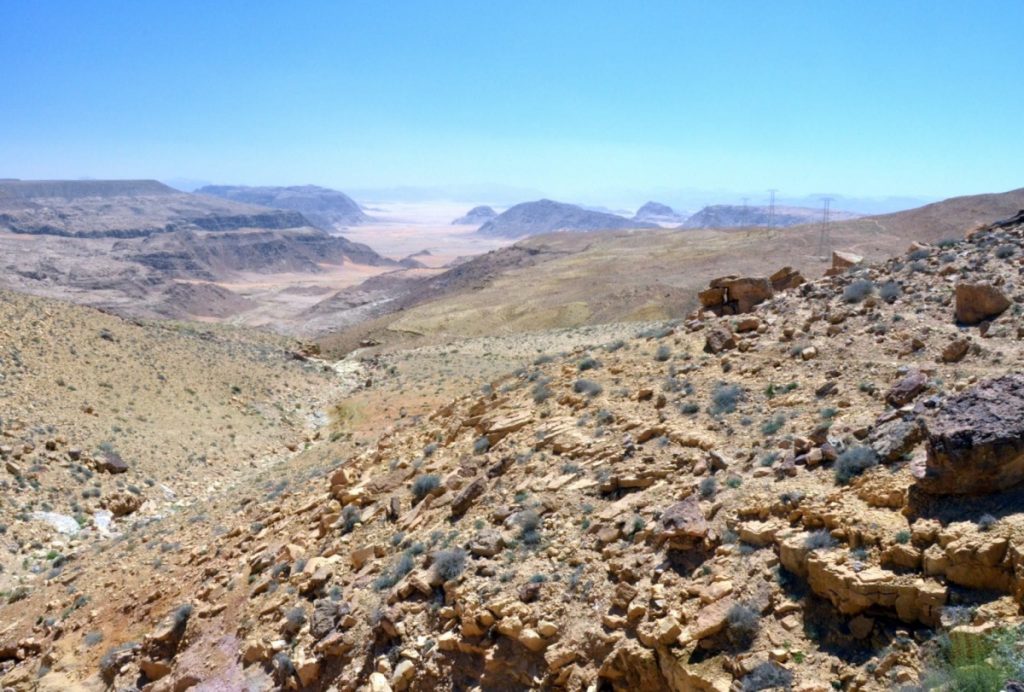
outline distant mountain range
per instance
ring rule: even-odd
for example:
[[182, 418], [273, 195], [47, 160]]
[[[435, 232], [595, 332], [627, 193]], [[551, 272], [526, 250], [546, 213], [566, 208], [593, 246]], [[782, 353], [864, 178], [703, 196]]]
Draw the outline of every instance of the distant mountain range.
[[601, 230], [614, 230], [632, 228], [657, 228], [656, 223], [638, 222], [613, 214], [588, 210], [576, 205], [543, 199], [538, 201], [517, 204], [481, 226], [477, 233], [491, 237], [516, 238], [558, 231], [570, 231], [581, 232]]
[[359, 205], [347, 195], [337, 190], [311, 185], [282, 187], [278, 186], [255, 187], [220, 185], [207, 185], [196, 190], [197, 194], [208, 195], [245, 203], [300, 212], [317, 227], [330, 231], [371, 221]]
[[480, 225], [496, 217], [497, 213], [491, 206], [481, 205], [472, 208], [463, 216], [452, 221], [452, 225]]
[[[822, 209], [776, 206], [773, 215], [769, 207], [761, 206], [726, 205], [707, 206], [685, 220], [682, 224], [684, 228], [731, 228], [753, 226], [764, 226], [787, 227], [812, 222], [822, 217]], [[841, 221], [859, 218], [860, 214], [838, 210], [832, 210], [829, 217], [833, 221]]]

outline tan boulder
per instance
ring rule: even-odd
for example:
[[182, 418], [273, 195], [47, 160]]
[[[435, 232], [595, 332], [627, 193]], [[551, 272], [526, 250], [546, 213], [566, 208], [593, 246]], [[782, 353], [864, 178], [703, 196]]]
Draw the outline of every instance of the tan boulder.
[[955, 300], [955, 316], [957, 321], [962, 324], [972, 325], [999, 316], [1010, 306], [1011, 302], [999, 289], [986, 282], [972, 283], [963, 282], [956, 285]]

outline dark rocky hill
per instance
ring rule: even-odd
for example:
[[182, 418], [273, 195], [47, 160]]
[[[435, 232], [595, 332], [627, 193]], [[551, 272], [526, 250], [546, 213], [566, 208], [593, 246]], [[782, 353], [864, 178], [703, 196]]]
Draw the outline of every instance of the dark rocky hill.
[[491, 206], [481, 205], [471, 209], [463, 216], [452, 221], [452, 225], [480, 225], [496, 217], [497, 213]]
[[680, 214], [668, 206], [657, 202], [650, 201], [641, 206], [632, 219], [637, 222], [647, 222], [659, 224], [670, 225], [681, 224], [687, 219], [686, 215]]
[[[713, 205], [705, 207], [682, 223], [685, 228], [730, 228], [752, 226], [764, 226], [787, 227], [816, 221], [821, 218], [822, 210], [809, 208], [776, 206], [773, 219], [769, 207], [763, 206], [720, 205]], [[843, 221], [857, 218], [861, 215], [850, 212], [834, 210], [829, 213], [832, 221]]]
[[559, 231], [581, 231], [614, 230], [632, 228], [655, 228], [656, 224], [634, 221], [612, 214], [588, 210], [575, 205], [543, 199], [538, 201], [523, 203], [514, 206], [483, 225], [478, 232], [487, 236], [515, 238]]

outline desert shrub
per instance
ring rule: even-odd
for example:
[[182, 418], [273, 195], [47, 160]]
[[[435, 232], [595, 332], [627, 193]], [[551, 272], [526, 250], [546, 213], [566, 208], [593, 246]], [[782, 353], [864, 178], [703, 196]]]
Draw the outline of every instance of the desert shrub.
[[742, 479], [738, 476], [731, 476], [726, 480], [726, 484], [729, 488], [734, 489], [738, 488], [742, 483]]
[[906, 544], [910, 542], [911, 536], [911, 531], [903, 529], [897, 532], [895, 536], [895, 541], [899, 544]]
[[455, 579], [464, 572], [467, 554], [464, 550], [456, 548], [449, 550], [442, 550], [435, 555], [433, 568], [436, 574], [445, 582]]
[[604, 346], [604, 350], [608, 352], [614, 352], [619, 350], [623, 348], [626, 344], [624, 340], [619, 339]]
[[584, 394], [590, 397], [595, 397], [602, 393], [603, 389], [599, 383], [586, 379], [577, 379], [573, 387], [575, 393]]
[[302, 607], [297, 606], [287, 611], [285, 615], [285, 631], [293, 634], [298, 632], [305, 623], [307, 619], [306, 613]]
[[683, 402], [679, 407], [680, 412], [685, 415], [692, 415], [696, 414], [700, 411], [700, 407], [697, 403], [693, 402]]
[[435, 474], [424, 474], [417, 477], [413, 482], [411, 486], [411, 490], [416, 502], [421, 501], [427, 495], [440, 486], [440, 478]]
[[481, 437], [474, 441], [473, 450], [475, 454], [482, 454], [488, 451], [490, 447], [489, 439], [485, 436], [481, 436]]
[[764, 454], [760, 459], [759, 462], [762, 467], [769, 467], [773, 466], [775, 462], [779, 459], [780, 454], [776, 451], [772, 451]]
[[794, 674], [786, 668], [772, 661], [766, 661], [753, 668], [742, 680], [742, 692], [759, 692], [763, 690], [791, 689]]
[[747, 647], [752, 643], [759, 629], [760, 614], [753, 608], [746, 604], [737, 603], [730, 608], [727, 614], [727, 627], [726, 631], [727, 637], [732, 644], [739, 647]]
[[190, 604], [183, 604], [176, 609], [172, 617], [173, 620], [174, 630], [180, 634], [184, 631], [193, 612], [193, 606]]
[[666, 345], [662, 345], [658, 347], [655, 353], [654, 359], [659, 362], [663, 362], [668, 361], [671, 357], [672, 353], [670, 348]]
[[84, 642], [87, 647], [91, 647], [101, 643], [104, 639], [102, 632], [98, 631], [92, 631], [86, 634], [84, 638]]
[[738, 403], [743, 397], [743, 390], [739, 385], [723, 383], [718, 383], [712, 391], [712, 404], [709, 411], [714, 415], [720, 415], [726, 413], [731, 413], [735, 411]]
[[791, 491], [786, 491], [780, 494], [779, 499], [784, 504], [794, 506], [799, 505], [805, 497], [805, 492], [798, 490], [789, 490]]
[[761, 428], [761, 433], [767, 436], [773, 435], [779, 431], [784, 426], [786, 418], [784, 414], [780, 413], [776, 413], [769, 419], [762, 423]]
[[438, 443], [430, 443], [424, 447], [423, 451], [423, 455], [426, 459], [430, 457], [435, 453], [438, 448]]
[[538, 381], [532, 389], [532, 396], [534, 403], [539, 404], [543, 403], [552, 396], [552, 392], [548, 385], [547, 381]]
[[390, 569], [385, 571], [374, 580], [373, 585], [377, 590], [385, 590], [394, 586], [415, 567], [414, 554], [411, 549], [402, 553], [393, 564]]
[[533, 363], [534, 366], [538, 366], [546, 364], [553, 362], [554, 358], [549, 355], [541, 355], [534, 360]]
[[976, 523], [977, 528], [982, 531], [988, 531], [998, 522], [997, 518], [990, 514], [986, 513], [979, 517]]
[[940, 248], [948, 248], [956, 246], [958, 242], [959, 242], [957, 238], [947, 238], [939, 241], [936, 245]]
[[942, 263], [947, 264], [954, 262], [956, 259], [956, 254], [951, 252], [945, 252], [940, 255], [939, 258]]
[[522, 512], [516, 517], [516, 522], [520, 528], [519, 538], [525, 545], [537, 545], [541, 538], [540, 534], [541, 516], [535, 511], [530, 509]]
[[717, 481], [713, 476], [702, 479], [699, 485], [699, 491], [702, 497], [708, 499], [714, 497], [717, 491]]
[[584, 358], [579, 362], [578, 366], [578, 370], [582, 372], [585, 371], [600, 368], [601, 364], [599, 361], [592, 357], [589, 356]]
[[879, 296], [888, 303], [891, 303], [898, 299], [902, 294], [902, 288], [900, 284], [894, 281], [888, 281], [879, 287]]
[[916, 261], [911, 263], [907, 266], [912, 273], [928, 273], [928, 266], [925, 262], [921, 261]]
[[842, 295], [844, 301], [848, 303], [857, 303], [861, 301], [873, 292], [874, 288], [874, 284], [870, 280], [864, 279], [857, 279], [846, 286]]
[[1014, 255], [1017, 249], [1012, 245], [1008, 244], [1004, 244], [997, 247], [994, 253], [997, 258], [1004, 259], [1008, 258]]
[[361, 523], [361, 512], [357, 506], [350, 504], [343, 508], [341, 516], [343, 528], [343, 532], [346, 534], [352, 531], [358, 523]]
[[825, 529], [820, 529], [809, 534], [805, 540], [804, 546], [809, 550], [828, 549], [834, 548], [838, 542], [833, 538], [829, 531]]
[[847, 450], [840, 455], [834, 464], [834, 474], [836, 482], [844, 485], [850, 482], [854, 477], [858, 476], [866, 470], [877, 465], [878, 461], [877, 455], [874, 450], [866, 446], [857, 446]]
[[930, 250], [923, 248], [922, 249], [918, 249], [908, 254], [908, 259], [912, 261], [922, 260], [927, 259], [930, 255]]

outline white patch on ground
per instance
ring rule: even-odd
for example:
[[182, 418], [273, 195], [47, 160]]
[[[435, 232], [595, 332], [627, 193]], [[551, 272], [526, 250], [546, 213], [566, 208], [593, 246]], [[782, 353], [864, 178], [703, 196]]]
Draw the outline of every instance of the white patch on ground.
[[101, 536], [108, 537], [111, 535], [111, 529], [113, 518], [113, 513], [108, 510], [96, 510], [93, 515], [93, 522]]
[[75, 535], [80, 531], [80, 527], [78, 523], [73, 517], [58, 513], [37, 511], [32, 514], [32, 519], [43, 521], [49, 524], [61, 534]]

